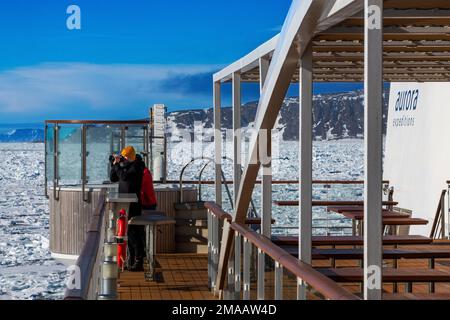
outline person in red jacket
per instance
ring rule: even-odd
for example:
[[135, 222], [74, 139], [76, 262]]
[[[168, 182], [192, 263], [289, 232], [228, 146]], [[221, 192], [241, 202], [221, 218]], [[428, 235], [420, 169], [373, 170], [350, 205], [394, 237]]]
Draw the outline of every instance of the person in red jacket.
[[[154, 188], [153, 180], [151, 172], [146, 166], [143, 171], [142, 180], [141, 190], [140, 194], [140, 198], [143, 210], [156, 210], [157, 206], [157, 201], [156, 194]], [[141, 159], [140, 155], [135, 156], [139, 159]]]
[[154, 188], [152, 175], [149, 169], [145, 168], [143, 172], [143, 177], [142, 181], [141, 194], [142, 208], [145, 210], [155, 210], [157, 206], [157, 201], [155, 192]]

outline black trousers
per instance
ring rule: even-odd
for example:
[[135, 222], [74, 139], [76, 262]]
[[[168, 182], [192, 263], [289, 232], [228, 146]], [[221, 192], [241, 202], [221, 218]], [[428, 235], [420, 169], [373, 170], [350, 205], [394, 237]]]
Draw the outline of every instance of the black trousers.
[[131, 262], [133, 263], [135, 258], [140, 259], [144, 257], [145, 253], [144, 248], [145, 250], [145, 231], [144, 226], [134, 225], [129, 225], [128, 232], [128, 248]]
[[[127, 234], [128, 236], [128, 249], [130, 256], [130, 260], [133, 264], [135, 258], [142, 259], [145, 255], [145, 226], [133, 225], [129, 225]], [[151, 210], [156, 210], [156, 204], [155, 206], [146, 207], [143, 209]]]

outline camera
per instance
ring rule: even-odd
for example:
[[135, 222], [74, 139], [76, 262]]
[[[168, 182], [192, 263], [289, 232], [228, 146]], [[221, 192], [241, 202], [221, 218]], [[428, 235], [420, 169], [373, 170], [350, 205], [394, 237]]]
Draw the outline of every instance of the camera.
[[[109, 158], [109, 162], [111, 162], [111, 165], [115, 160], [116, 155], [110, 155]], [[120, 155], [119, 163], [121, 163], [125, 161], [125, 158], [124, 157]]]

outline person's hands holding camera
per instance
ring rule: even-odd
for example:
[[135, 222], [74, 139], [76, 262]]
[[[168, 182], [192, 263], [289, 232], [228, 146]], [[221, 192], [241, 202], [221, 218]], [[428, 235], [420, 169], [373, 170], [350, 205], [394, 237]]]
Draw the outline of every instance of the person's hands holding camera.
[[120, 163], [121, 161], [121, 156], [119, 155], [114, 155], [114, 160], [113, 165], [117, 163]]

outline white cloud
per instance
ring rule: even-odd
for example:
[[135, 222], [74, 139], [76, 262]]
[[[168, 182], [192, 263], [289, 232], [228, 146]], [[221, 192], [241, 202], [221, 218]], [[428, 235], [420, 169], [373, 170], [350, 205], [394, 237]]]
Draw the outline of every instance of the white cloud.
[[195, 92], [190, 98], [189, 93], [178, 92], [175, 87], [170, 91], [162, 90], [160, 83], [170, 81], [170, 78], [174, 78], [212, 72], [219, 67], [211, 65], [182, 65], [176, 66], [154, 65], [129, 65], [125, 64], [109, 65], [78, 63], [46, 63], [34, 66], [17, 68], [0, 72], [0, 113], [7, 114], [19, 114], [38, 111], [56, 111], [77, 105], [94, 110], [101, 110], [106, 108], [133, 105], [133, 103], [145, 103], [150, 104], [156, 101], [165, 101], [169, 99], [173, 101], [182, 101], [196, 96]]

